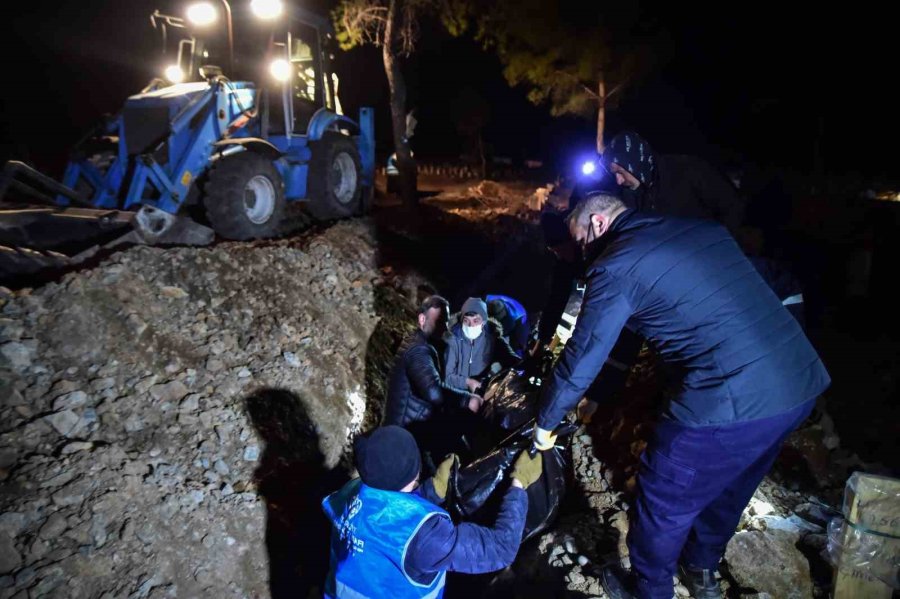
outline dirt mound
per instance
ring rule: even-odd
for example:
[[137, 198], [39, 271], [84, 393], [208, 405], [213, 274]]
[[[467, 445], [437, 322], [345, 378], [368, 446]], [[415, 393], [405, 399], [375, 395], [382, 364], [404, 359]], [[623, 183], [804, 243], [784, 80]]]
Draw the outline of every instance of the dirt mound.
[[155, 597], [180, 596], [265, 597], [291, 583], [297, 596], [321, 583], [324, 546], [312, 547], [304, 534], [321, 533], [318, 502], [346, 472], [339, 466], [353, 434], [379, 417], [384, 395], [383, 380], [400, 337], [412, 323], [411, 302], [393, 287], [376, 265], [375, 235], [368, 221], [354, 221], [305, 238], [250, 244], [227, 243], [204, 249], [138, 247], [116, 254], [97, 267], [34, 290], [5, 291], [0, 300], [0, 419], [3, 423], [0, 441], [0, 553], [0, 597]]

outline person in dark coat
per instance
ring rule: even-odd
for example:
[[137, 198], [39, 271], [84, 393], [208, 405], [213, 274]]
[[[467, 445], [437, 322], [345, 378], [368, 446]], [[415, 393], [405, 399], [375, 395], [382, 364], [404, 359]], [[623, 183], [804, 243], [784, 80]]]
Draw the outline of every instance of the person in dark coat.
[[434, 465], [453, 449], [456, 443], [456, 436], [441, 421], [453, 417], [459, 410], [466, 410], [477, 413], [483, 402], [483, 398], [462, 388], [454, 387], [445, 383], [438, 351], [435, 347], [446, 333], [449, 316], [449, 302], [440, 296], [430, 296], [423, 301], [418, 312], [418, 328], [401, 345], [389, 378], [388, 394], [383, 424], [400, 426], [410, 430], [425, 454], [429, 471], [433, 471]]
[[734, 236], [743, 224], [745, 212], [744, 202], [730, 181], [706, 161], [696, 156], [680, 155], [667, 155], [657, 156], [650, 144], [635, 132], [626, 131], [613, 138], [601, 157], [600, 164], [615, 180], [622, 189], [621, 197], [626, 206], [645, 212], [656, 212], [674, 216], [711, 219], [723, 224]]
[[571, 241], [563, 221], [583, 198], [599, 193], [619, 195], [626, 207], [672, 216], [711, 219], [725, 225], [733, 235], [740, 230], [744, 216], [744, 202], [730, 182], [707, 162], [697, 156], [665, 155], [658, 157], [649, 143], [635, 132], [627, 131], [614, 137], [600, 159], [600, 177], [581, 179], [576, 186], [569, 202], [569, 209], [562, 214], [544, 213], [541, 223], [547, 245], [558, 259], [550, 294], [541, 315], [537, 343], [532, 350], [546, 345], [552, 338], [576, 279], [583, 275], [585, 266], [577, 252], [570, 247]]
[[321, 505], [332, 524], [330, 569], [326, 579], [324, 596], [329, 599], [390, 598], [440, 598], [443, 594], [447, 571], [477, 574], [499, 570], [511, 564], [516, 555], [522, 538], [528, 507], [527, 487], [541, 477], [542, 461], [540, 454], [533, 457], [525, 450], [515, 463], [496, 520], [492, 526], [482, 526], [471, 523], [454, 524], [441, 506], [446, 498], [455, 457], [451, 456], [442, 463], [435, 476], [418, 485], [421, 468], [418, 446], [409, 432], [397, 426], [385, 426], [356, 441], [355, 462], [360, 476], [326, 498]]
[[487, 376], [491, 374], [491, 366], [496, 363], [503, 368], [512, 366], [520, 362], [519, 358], [493, 322], [489, 321], [486, 303], [479, 298], [469, 298], [464, 303], [460, 312], [461, 321], [453, 328], [445, 349], [445, 381], [448, 385], [458, 388], [464, 388], [474, 393], [479, 389]]
[[612, 196], [600, 194], [586, 198], [568, 220], [571, 237], [585, 249], [602, 248], [587, 268], [587, 287], [577, 324], [542, 396], [534, 443], [540, 450], [553, 446], [552, 431], [593, 382], [626, 324], [649, 342], [667, 364], [680, 373], [651, 440], [641, 458], [635, 511], [628, 538], [632, 572], [630, 577], [613, 568], [604, 569], [602, 581], [610, 597], [672, 598], [672, 576], [680, 562], [683, 577], [694, 597], [721, 597], [713, 575], [743, 510], [765, 474], [770, 469], [786, 436], [804, 421], [831, 380], [823, 364], [797, 322], [753, 267], [725, 227], [709, 221], [676, 218], [634, 211]]
[[[674, 216], [710, 219], [725, 225], [733, 235], [741, 232], [745, 209], [744, 202], [730, 181], [700, 157], [680, 155], [657, 155], [648, 142], [635, 132], [627, 131], [614, 136], [600, 158], [599, 176], [580, 179], [570, 198], [569, 210], [562, 214], [548, 213], [542, 217], [542, 226], [547, 244], [556, 257], [549, 294], [542, 311], [538, 327], [538, 339], [528, 352], [536, 364], [540, 363], [555, 332], [576, 282], [584, 277], [586, 264], [572, 247], [563, 219], [584, 198], [597, 193], [608, 193], [619, 196], [628, 208]], [[622, 389], [644, 341], [626, 327], [609, 356], [607, 365], [585, 396], [591, 403], [595, 396], [602, 396]]]
[[[613, 176], [621, 189], [621, 196], [626, 205], [641, 211], [649, 211], [685, 217], [712, 219], [726, 226], [732, 234], [743, 238], [747, 205], [735, 187], [726, 177], [705, 161], [695, 156], [667, 155], [657, 157], [647, 141], [634, 132], [625, 132], [615, 137], [601, 159], [602, 167]], [[804, 325], [803, 295], [798, 281], [787, 263], [760, 256], [750, 256], [751, 261], [759, 273], [799, 322]]]

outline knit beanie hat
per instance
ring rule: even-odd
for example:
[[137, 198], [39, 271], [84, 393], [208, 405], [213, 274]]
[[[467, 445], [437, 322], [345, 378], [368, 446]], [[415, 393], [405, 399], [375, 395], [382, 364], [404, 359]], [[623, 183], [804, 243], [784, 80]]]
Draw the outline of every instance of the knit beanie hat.
[[358, 437], [355, 443], [356, 465], [363, 483], [373, 488], [391, 491], [398, 491], [414, 480], [421, 470], [421, 461], [419, 449], [413, 436], [404, 428], [394, 425], [388, 425], [377, 429], [367, 437]]

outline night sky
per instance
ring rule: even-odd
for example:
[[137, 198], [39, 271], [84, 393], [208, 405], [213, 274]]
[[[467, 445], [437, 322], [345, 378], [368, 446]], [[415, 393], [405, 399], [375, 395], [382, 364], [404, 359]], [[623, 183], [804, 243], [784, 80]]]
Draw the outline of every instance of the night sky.
[[[663, 152], [701, 154], [721, 166], [744, 160], [806, 174], [812, 167], [813, 140], [821, 127], [824, 141], [826, 170], [835, 176], [858, 176], [859, 181], [896, 181], [896, 140], [900, 134], [896, 112], [896, 43], [884, 10], [865, 3], [843, 4], [835, 8], [791, 8], [787, 2], [724, 3], [702, 10], [671, 2], [640, 5], [668, 28], [673, 43], [661, 69], [627, 93], [620, 107], [608, 115], [608, 133], [634, 127]], [[159, 40], [148, 19], [154, 8], [179, 13], [180, 2], [137, 0], [76, 2], [32, 0], [7, 13], [5, 73], [10, 84], [0, 101], [3, 113], [0, 146], [0, 158], [24, 158], [57, 174], [69, 148], [102, 114], [116, 111], [126, 97], [146, 84], [159, 67]], [[472, 88], [489, 101], [492, 118], [484, 134], [494, 153], [516, 159], [539, 158], [561, 166], [592, 144], [594, 123], [576, 118], [552, 119], [545, 108], [529, 105], [522, 90], [507, 88], [497, 60], [468, 39], [452, 39], [427, 24], [419, 53], [407, 63], [411, 104], [418, 107], [420, 124], [414, 144], [418, 156], [428, 159], [452, 158], [462, 147], [448, 115], [461, 89]], [[375, 105], [381, 151], [389, 142], [387, 91], [379, 50], [366, 48], [338, 54], [336, 68], [342, 83], [342, 100], [349, 113], [362, 104]], [[328, 3], [305, 3], [309, 9], [327, 10]]]

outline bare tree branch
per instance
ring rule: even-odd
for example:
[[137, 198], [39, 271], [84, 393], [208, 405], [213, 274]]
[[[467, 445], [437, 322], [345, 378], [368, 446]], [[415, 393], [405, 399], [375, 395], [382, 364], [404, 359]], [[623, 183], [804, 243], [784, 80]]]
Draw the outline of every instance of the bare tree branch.
[[355, 43], [360, 44], [370, 43], [376, 45], [381, 45], [387, 16], [387, 7], [381, 5], [375, 0], [357, 0], [343, 4], [340, 19], [341, 27]]
[[591, 88], [583, 83], [578, 83], [583, 91], [591, 100], [596, 102], [600, 102], [601, 100], [600, 96]]
[[606, 95], [606, 102], [615, 94], [623, 90], [630, 82], [631, 78], [625, 78], [625, 79], [613, 87]]

